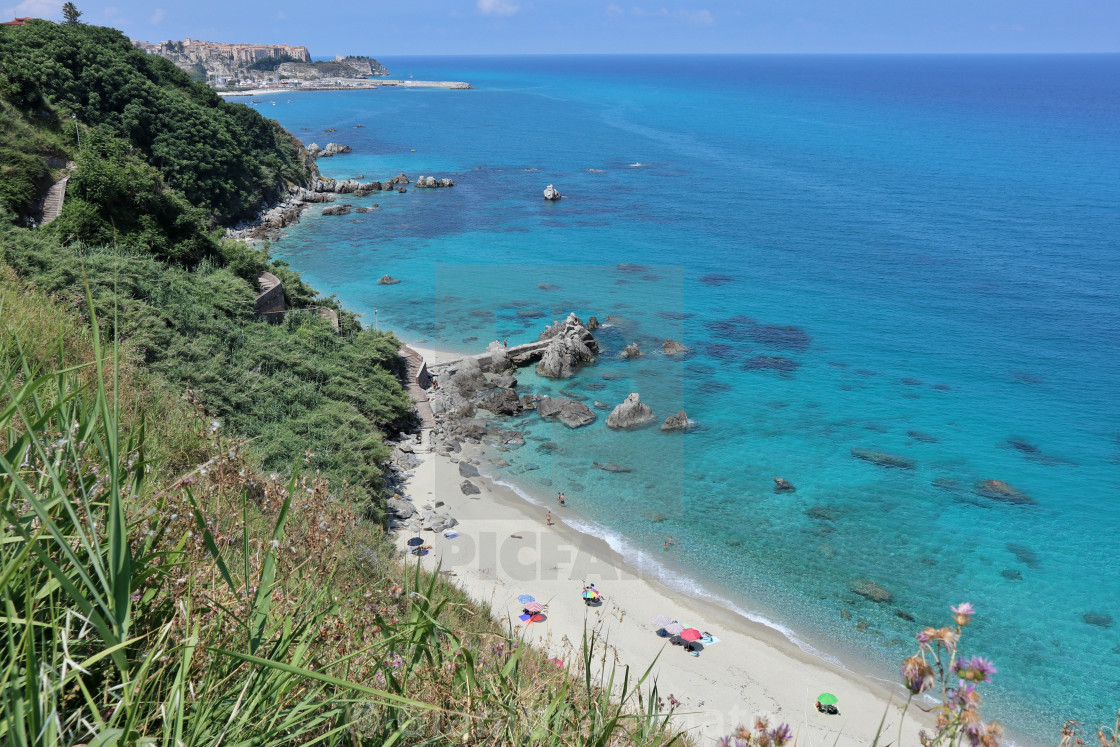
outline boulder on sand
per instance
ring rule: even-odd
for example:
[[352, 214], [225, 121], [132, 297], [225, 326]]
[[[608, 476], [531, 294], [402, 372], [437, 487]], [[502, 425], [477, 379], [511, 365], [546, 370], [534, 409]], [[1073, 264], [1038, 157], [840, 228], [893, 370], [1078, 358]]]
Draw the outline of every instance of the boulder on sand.
[[458, 464], [458, 471], [460, 476], [465, 478], [476, 477], [480, 475], [479, 470], [473, 465], [468, 462], [460, 461]]
[[416, 514], [416, 508], [409, 502], [395, 496], [387, 501], [387, 506], [388, 510], [395, 514], [400, 519], [408, 519]]
[[468, 480], [464, 480], [460, 486], [461, 492], [465, 495], [473, 495], [480, 494], [482, 490]]
[[668, 417], [661, 426], [661, 430], [666, 431], [687, 430], [689, 426], [688, 417], [685, 410], [681, 409], [677, 414]]
[[631, 393], [624, 402], [615, 407], [607, 419], [607, 426], [616, 429], [621, 429], [639, 427], [647, 424], [654, 419], [652, 409], [641, 402], [639, 393]]

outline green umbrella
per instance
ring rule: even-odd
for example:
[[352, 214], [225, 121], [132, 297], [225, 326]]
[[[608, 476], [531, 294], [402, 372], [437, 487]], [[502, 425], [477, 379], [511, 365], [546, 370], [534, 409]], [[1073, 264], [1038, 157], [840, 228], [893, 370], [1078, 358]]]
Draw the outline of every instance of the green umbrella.
[[838, 702], [838, 698], [834, 695], [830, 693], [823, 693], [817, 697], [818, 702], [822, 705], [834, 705]]

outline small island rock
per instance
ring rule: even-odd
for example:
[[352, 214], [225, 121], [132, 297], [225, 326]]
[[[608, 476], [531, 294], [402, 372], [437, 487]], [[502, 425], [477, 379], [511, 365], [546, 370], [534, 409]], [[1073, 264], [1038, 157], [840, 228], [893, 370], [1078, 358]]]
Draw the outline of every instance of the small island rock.
[[652, 409], [641, 402], [639, 393], [631, 393], [624, 402], [615, 407], [607, 419], [607, 426], [616, 429], [632, 428], [646, 425], [654, 419]]
[[386, 285], [399, 284], [401, 281], [390, 276], [391, 275], [386, 274], [379, 279], [378, 282], [379, 285]]
[[662, 348], [665, 354], [670, 355], [678, 355], [688, 352], [688, 348], [681, 343], [671, 339], [666, 339], [662, 344]]
[[544, 191], [544, 198], [549, 201], [555, 201], [559, 200], [563, 197], [560, 192], [554, 188], [553, 184], [549, 184]]
[[773, 479], [775, 484], [774, 487], [774, 491], [778, 493], [784, 493], [795, 492], [796, 490], [795, 486], [784, 478], [776, 477]]
[[681, 409], [677, 414], [668, 417], [661, 426], [661, 430], [666, 431], [687, 430], [689, 426], [689, 421], [685, 410]]
[[628, 359], [642, 356], [643, 354], [637, 343], [631, 343], [625, 347], [621, 353], [621, 356]]

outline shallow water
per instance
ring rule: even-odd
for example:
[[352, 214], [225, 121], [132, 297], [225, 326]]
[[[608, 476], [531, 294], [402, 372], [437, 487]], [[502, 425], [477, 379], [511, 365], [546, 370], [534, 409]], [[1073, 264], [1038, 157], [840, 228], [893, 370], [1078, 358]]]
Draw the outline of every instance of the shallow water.
[[[387, 60], [394, 75], [469, 80], [478, 90], [322, 92], [262, 97], [262, 108], [305, 141], [350, 143], [356, 153], [319, 161], [324, 173], [338, 177], [453, 176], [457, 187], [344, 200], [379, 209], [345, 217], [308, 216], [273, 248], [313, 285], [411, 342], [475, 352], [495, 338], [524, 343], [568, 311], [610, 319], [599, 362], [566, 383], [520, 374], [521, 388], [613, 404], [636, 390], [662, 420], [683, 407], [697, 426], [686, 434], [610, 431], [601, 418], [580, 431], [526, 417], [527, 446], [506, 455], [508, 478], [543, 496], [564, 489], [573, 511], [614, 535], [616, 545], [671, 583], [705, 589], [792, 631], [813, 646], [893, 673], [920, 625], [946, 623], [949, 604], [971, 599], [980, 611], [964, 642], [1000, 667], [985, 709], [1023, 734], [1051, 743], [1065, 718], [1106, 722], [1120, 703], [1120, 628], [1086, 623], [1087, 612], [1120, 619], [1120, 510], [1116, 497], [1120, 482], [1120, 302], [1120, 57], [706, 57], [440, 58]], [[979, 496], [972, 485], [987, 478], [1007, 480], [1037, 503], [1015, 506]], [[852, 579], [872, 579], [895, 594], [890, 604], [876, 604], [850, 592]], [[913, 468], [887, 468], [853, 457], [851, 449], [875, 449], [913, 461]], [[691, 348], [683, 360], [661, 355], [659, 343], [669, 336]], [[617, 352], [635, 340], [647, 355], [627, 362]], [[549, 182], [566, 195], [558, 204], [540, 198]], [[797, 485], [792, 495], [772, 491], [776, 475]], [[625, 464], [631, 473], [604, 473], [593, 461]], [[375, 284], [384, 273], [402, 280], [397, 286]]]

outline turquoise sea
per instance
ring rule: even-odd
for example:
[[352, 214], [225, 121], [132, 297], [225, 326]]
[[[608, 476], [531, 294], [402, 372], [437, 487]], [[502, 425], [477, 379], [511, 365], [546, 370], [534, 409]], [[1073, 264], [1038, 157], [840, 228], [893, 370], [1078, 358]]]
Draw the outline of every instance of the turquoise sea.
[[[1120, 56], [591, 57], [387, 58], [393, 77], [468, 80], [476, 91], [384, 90], [263, 96], [254, 105], [308, 143], [346, 142], [355, 153], [319, 161], [324, 174], [337, 177], [451, 176], [458, 186], [346, 200], [380, 209], [344, 217], [319, 217], [315, 208], [272, 249], [315, 286], [411, 342], [473, 353], [495, 338], [524, 343], [568, 310], [609, 319], [599, 363], [564, 384], [521, 375], [522, 388], [615, 403], [637, 391], [661, 419], [684, 408], [696, 427], [686, 434], [609, 431], [604, 418], [579, 431], [525, 417], [528, 445], [508, 455], [507, 479], [539, 499], [568, 493], [566, 518], [608, 537], [632, 562], [677, 588], [712, 597], [787, 631], [805, 646], [893, 679], [920, 626], [947, 624], [949, 605], [968, 600], [979, 609], [964, 645], [999, 666], [985, 708], [1023, 740], [1053, 743], [1065, 718], [1107, 723], [1120, 705], [1120, 98]], [[1017, 506], [976, 495], [975, 482], [1003, 479], [1037, 501]], [[852, 448], [876, 449], [914, 461], [914, 468], [886, 468], [852, 457]], [[871, 579], [894, 594], [880, 605], [851, 593], [854, 579]], [[659, 343], [668, 336], [690, 346], [684, 361], [661, 355]], [[617, 353], [635, 340], [647, 355], [627, 363]], [[629, 474], [604, 473], [592, 461], [626, 464]], [[540, 193], [551, 182], [566, 199], [546, 204]], [[774, 493], [773, 476], [795, 483], [793, 494]], [[375, 284], [384, 273], [402, 280], [397, 286]]]

